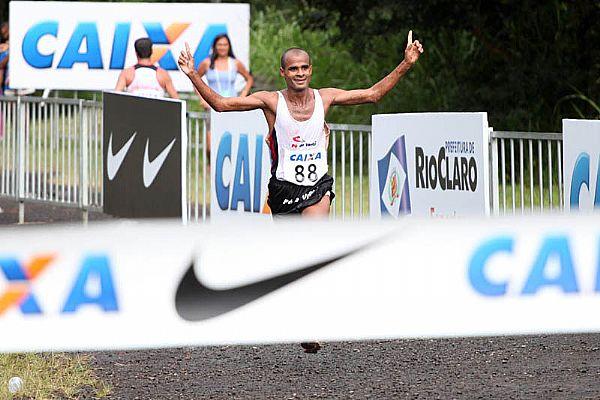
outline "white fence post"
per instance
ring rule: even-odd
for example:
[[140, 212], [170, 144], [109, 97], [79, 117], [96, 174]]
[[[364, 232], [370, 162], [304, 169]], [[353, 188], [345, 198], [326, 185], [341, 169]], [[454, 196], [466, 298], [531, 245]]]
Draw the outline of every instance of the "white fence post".
[[498, 151], [497, 140], [493, 136], [493, 129], [494, 128], [490, 127], [490, 139], [491, 161], [491, 186], [492, 211], [493, 215], [499, 215], [499, 188], [498, 167], [499, 163], [498, 156]]
[[26, 151], [25, 147], [26, 137], [26, 128], [25, 111], [20, 95], [17, 98], [17, 115], [18, 113], [17, 125], [17, 199], [19, 203], [19, 224], [24, 224], [24, 210], [25, 188], [25, 163]]
[[89, 170], [88, 166], [89, 162], [88, 145], [88, 118], [86, 118], [84, 114], [86, 110], [83, 106], [83, 100], [79, 100], [80, 136], [80, 152], [81, 156], [79, 176], [80, 180], [79, 185], [79, 198], [80, 206], [82, 209], [82, 215], [83, 223], [87, 225], [88, 219], [88, 214], [89, 200], [88, 196], [89, 190]]

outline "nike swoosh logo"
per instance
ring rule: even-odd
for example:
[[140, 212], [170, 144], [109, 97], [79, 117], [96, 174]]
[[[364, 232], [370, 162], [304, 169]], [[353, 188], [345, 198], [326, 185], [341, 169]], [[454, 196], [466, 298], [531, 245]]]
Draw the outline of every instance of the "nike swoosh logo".
[[216, 317], [241, 307], [306, 276], [335, 262], [356, 253], [369, 245], [367, 244], [346, 253], [298, 270], [240, 287], [223, 290], [216, 290], [206, 287], [196, 276], [193, 262], [182, 279], [176, 291], [175, 300], [176, 310], [180, 317], [188, 321], [201, 321]]
[[149, 144], [149, 139], [147, 139], [144, 156], [143, 165], [143, 182], [145, 187], [148, 188], [153, 182], [161, 168], [176, 140], [176, 138], [171, 141], [171, 143], [152, 161], [149, 160], [148, 150]]
[[107, 163], [107, 175], [109, 180], [112, 181], [116, 175], [134, 139], [137, 134], [135, 131], [130, 138], [116, 154], [113, 153], [112, 146], [112, 139], [113, 135], [111, 131], [109, 138], [106, 165]]

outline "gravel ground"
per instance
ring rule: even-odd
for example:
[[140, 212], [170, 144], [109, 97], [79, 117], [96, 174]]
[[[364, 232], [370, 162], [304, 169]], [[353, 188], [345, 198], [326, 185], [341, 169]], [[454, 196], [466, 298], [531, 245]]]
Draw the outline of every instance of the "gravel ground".
[[[504, 399], [600, 399], [600, 335], [555, 335], [539, 336], [419, 340], [376, 341], [349, 343], [326, 343], [318, 354], [305, 354], [298, 344], [259, 346], [236, 346], [119, 352], [94, 352], [92, 365], [97, 375], [113, 388], [108, 399], [219, 399], [370, 398], [375, 399], [390, 398], [429, 399], [443, 398]], [[37, 204], [26, 204], [26, 223], [51, 223], [81, 220], [81, 212], [75, 209]], [[0, 200], [0, 224], [16, 224], [18, 217], [18, 206], [14, 201]], [[101, 213], [90, 213], [90, 221], [111, 218]], [[81, 398], [91, 398], [84, 393]]]
[[95, 353], [94, 365], [98, 375], [114, 387], [110, 399], [226, 399], [363, 398], [381, 399], [385, 398], [432, 399], [443, 398], [503, 399], [600, 398], [600, 335], [561, 335], [557, 336], [541, 336], [428, 340], [406, 340], [346, 343], [327, 343], [318, 354], [304, 354], [298, 344], [259, 346], [238, 346], [107, 353]]

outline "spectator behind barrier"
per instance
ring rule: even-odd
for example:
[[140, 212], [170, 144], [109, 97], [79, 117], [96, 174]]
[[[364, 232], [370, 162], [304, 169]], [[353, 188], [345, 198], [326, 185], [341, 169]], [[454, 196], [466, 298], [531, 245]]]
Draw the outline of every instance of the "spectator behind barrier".
[[[223, 97], [237, 97], [238, 93], [234, 86], [239, 73], [246, 81], [245, 87], [239, 94], [240, 98], [248, 95], [254, 83], [254, 79], [242, 62], [235, 57], [228, 34], [221, 34], [216, 36], [213, 42], [210, 56], [203, 60], [198, 67], [198, 73], [200, 77], [205, 76], [209, 87]], [[210, 106], [200, 95], [198, 91], [194, 88], [200, 99], [202, 105], [205, 110], [210, 110]], [[207, 150], [209, 156], [210, 150], [211, 134], [210, 127], [207, 128]]]
[[8, 72], [9, 50], [9, 26], [8, 22], [3, 22], [0, 25], [0, 95], [3, 95], [5, 90], [8, 88]]
[[137, 58], [137, 64], [131, 67], [126, 68], [120, 73], [115, 90], [120, 91], [126, 91], [133, 94], [141, 96], [157, 98], [164, 97], [166, 91], [171, 98], [179, 98], [178, 94], [167, 71], [153, 64], [151, 60], [152, 50], [152, 41], [148, 38], [141, 38], [136, 40], [134, 45]]

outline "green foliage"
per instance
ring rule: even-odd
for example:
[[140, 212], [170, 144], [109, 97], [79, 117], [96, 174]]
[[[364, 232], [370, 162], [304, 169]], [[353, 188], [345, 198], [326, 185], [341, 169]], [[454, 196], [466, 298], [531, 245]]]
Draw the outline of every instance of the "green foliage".
[[[396, 52], [388, 52], [383, 45], [379, 54], [375, 57], [359, 61], [352, 53], [348, 44], [340, 40], [333, 40], [339, 33], [335, 26], [328, 30], [303, 30], [298, 19], [292, 13], [270, 8], [253, 13], [251, 36], [251, 68], [254, 75], [258, 76], [261, 81], [265, 81], [269, 89], [281, 89], [285, 87], [284, 81], [279, 75], [279, 62], [282, 51], [293, 46], [303, 47], [311, 54], [314, 74], [311, 86], [318, 88], [325, 87], [336, 87], [348, 89], [369, 87], [390, 72], [402, 59]], [[434, 100], [437, 105], [443, 103], [438, 98], [435, 82], [429, 82], [425, 91], [420, 81], [429, 79], [425, 70], [418, 64], [380, 104], [352, 107], [336, 107], [329, 113], [328, 121], [344, 123], [370, 123], [370, 116], [375, 113], [418, 111], [424, 109]], [[400, 34], [390, 38], [381, 38], [381, 43], [403, 49], [405, 44]]]
[[[308, 12], [302, 24], [311, 29], [330, 29], [331, 21], [339, 28], [337, 40], [343, 39], [351, 48], [355, 57], [365, 60], [378, 56], [382, 43], [387, 52], [399, 54], [400, 49], [395, 47], [392, 40], [397, 34], [405, 34], [408, 27], [413, 28], [427, 50], [419, 64], [426, 72], [426, 81], [419, 81], [424, 92], [417, 95], [430, 102], [427, 108], [452, 111], [471, 110], [489, 111], [491, 124], [502, 129], [521, 130], [560, 130], [560, 120], [567, 117], [588, 118], [600, 118], [598, 109], [600, 84], [600, 2], [555, 0], [543, 2], [502, 0], [483, 1], [459, 0], [430, 0], [426, 2], [374, 0], [307, 0], [314, 10], [315, 18]], [[436, 88], [439, 99], [430, 98], [430, 88]], [[326, 25], [319, 21], [330, 21]]]
[[257, 89], [283, 88], [284, 84], [278, 73], [279, 57], [284, 49], [294, 46], [304, 47], [312, 54], [314, 65], [313, 87], [365, 88], [370, 86], [386, 75], [402, 60], [408, 30], [413, 29], [417, 38], [423, 42], [426, 51], [418, 63], [378, 105], [333, 108], [328, 119], [333, 122], [354, 123], [370, 123], [370, 116], [375, 113], [438, 111], [488, 111], [491, 126], [504, 130], [560, 131], [562, 118], [600, 118], [600, 1], [549, 0], [542, 2], [530, 0], [431, 0], [420, 2], [409, 0], [302, 0], [295, 2], [280, 0], [251, 0], [251, 68], [258, 81]]

